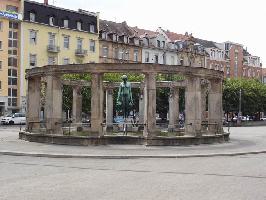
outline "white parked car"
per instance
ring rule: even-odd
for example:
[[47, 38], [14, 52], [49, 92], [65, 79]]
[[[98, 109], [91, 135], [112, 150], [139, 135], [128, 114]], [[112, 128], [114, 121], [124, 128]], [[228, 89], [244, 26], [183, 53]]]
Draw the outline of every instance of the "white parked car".
[[10, 114], [2, 118], [1, 123], [4, 124], [26, 124], [26, 117], [24, 113], [13, 113], [15, 114]]

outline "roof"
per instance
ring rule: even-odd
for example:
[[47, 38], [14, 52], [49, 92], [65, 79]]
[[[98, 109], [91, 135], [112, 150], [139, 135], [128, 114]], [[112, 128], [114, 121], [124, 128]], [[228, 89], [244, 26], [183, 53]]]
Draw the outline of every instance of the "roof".
[[245, 49], [243, 49], [243, 55], [246, 56], [251, 56], [251, 54]]
[[47, 5], [43, 3], [38, 2], [30, 0], [24, 0], [24, 2], [32, 3], [33, 4], [37, 4], [37, 5], [49, 7], [55, 9], [66, 11], [79, 14], [83, 15], [87, 15], [96, 17], [97, 15], [97, 13], [84, 10], [80, 9], [79, 11], [76, 11], [60, 7], [59, 7], [52, 5], [49, 4]]
[[103, 30], [107, 32], [115, 33], [119, 35], [126, 35], [133, 36], [134, 34], [135, 33], [131, 30], [130, 29], [125, 21], [120, 23], [118, 23], [110, 21], [104, 20], [100, 20], [99, 22], [100, 30]]
[[218, 48], [213, 41], [203, 40], [204, 39], [195, 38], [196, 42], [200, 44], [206, 48]]
[[139, 37], [144, 36], [146, 33], [148, 37], [151, 38], [156, 37], [158, 34], [158, 32], [148, 30], [144, 29], [141, 29], [137, 27], [130, 27], [131, 30]]
[[188, 37], [182, 34], [178, 34], [173, 32], [171, 32], [168, 30], [166, 31], [164, 31], [168, 38], [173, 42], [177, 41], [178, 40], [186, 40], [187, 38]]

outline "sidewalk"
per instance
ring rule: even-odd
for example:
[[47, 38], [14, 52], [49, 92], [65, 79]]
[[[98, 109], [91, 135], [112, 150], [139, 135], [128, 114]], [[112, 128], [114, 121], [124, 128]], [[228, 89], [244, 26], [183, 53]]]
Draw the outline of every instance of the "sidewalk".
[[4, 130], [0, 126], [0, 155], [27, 156], [45, 157], [68, 158], [112, 158], [116, 159], [127, 158], [175, 158], [198, 157], [227, 156], [243, 155], [248, 154], [266, 153], [266, 127], [237, 127], [231, 128], [230, 142], [228, 143], [207, 145], [189, 146], [155, 146], [149, 147], [138, 145], [117, 145], [95, 146], [75, 146], [57, 145], [37, 143], [29, 142], [18, 139], [18, 132], [19, 128], [10, 129], [6, 126]]

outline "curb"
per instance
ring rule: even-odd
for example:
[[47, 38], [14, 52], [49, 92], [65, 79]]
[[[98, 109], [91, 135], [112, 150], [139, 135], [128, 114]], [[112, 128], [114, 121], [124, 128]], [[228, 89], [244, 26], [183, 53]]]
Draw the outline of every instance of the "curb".
[[17, 156], [39, 157], [54, 158], [78, 158], [99, 159], [131, 159], [152, 158], [186, 158], [207, 157], [222, 157], [226, 156], [229, 157], [243, 155], [261, 154], [266, 153], [266, 149], [261, 151], [240, 152], [224, 153], [203, 154], [188, 154], [158, 155], [100, 155], [80, 154], [49, 154], [45, 153], [29, 152], [19, 152], [13, 151], [15, 152], [7, 151], [0, 151], [0, 155]]

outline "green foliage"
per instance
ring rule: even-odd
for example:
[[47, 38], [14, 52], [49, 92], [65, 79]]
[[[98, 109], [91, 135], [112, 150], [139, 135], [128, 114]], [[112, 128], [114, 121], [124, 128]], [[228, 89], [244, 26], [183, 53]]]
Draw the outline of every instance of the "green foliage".
[[142, 82], [144, 80], [144, 76], [143, 74], [129, 73], [105, 73], [104, 76], [104, 81], [116, 82], [120, 82], [122, 81], [121, 76], [125, 74], [126, 76], [127, 74], [128, 80], [128, 81], [133, 82]]
[[226, 112], [236, 112], [239, 110], [240, 88], [241, 90], [241, 98], [242, 96], [241, 105], [241, 109], [244, 115], [249, 115], [253, 114], [257, 112], [261, 112], [266, 110], [266, 85], [263, 84], [257, 80], [253, 79], [229, 79], [224, 81], [223, 90], [223, 107]]

